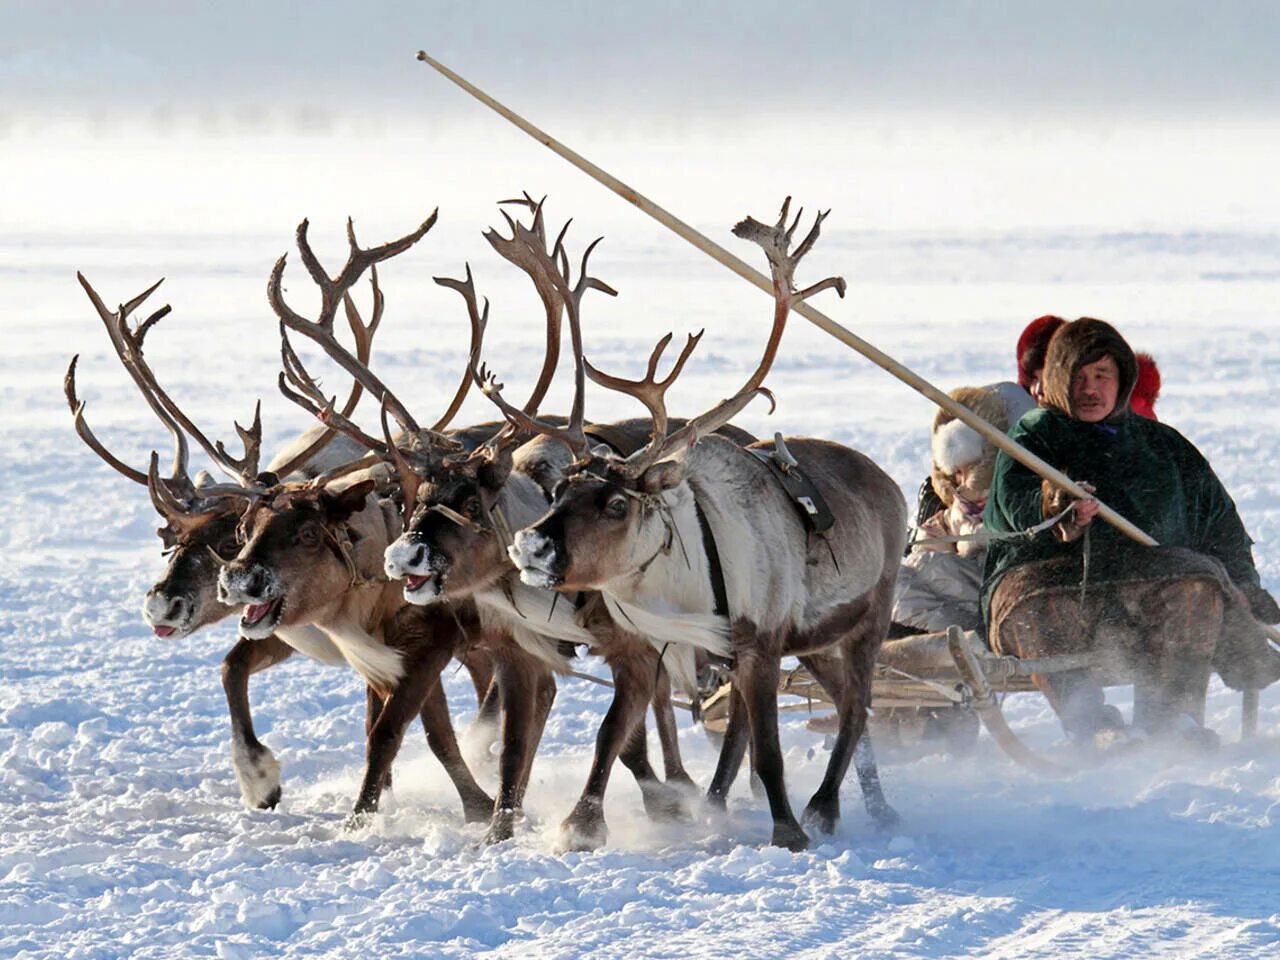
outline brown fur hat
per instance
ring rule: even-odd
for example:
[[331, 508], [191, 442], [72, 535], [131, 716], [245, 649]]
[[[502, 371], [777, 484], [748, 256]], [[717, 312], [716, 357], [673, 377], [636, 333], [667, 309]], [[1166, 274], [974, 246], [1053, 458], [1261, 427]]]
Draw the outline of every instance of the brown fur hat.
[[1080, 368], [1110, 355], [1120, 369], [1116, 406], [1105, 422], [1115, 422], [1128, 414], [1131, 395], [1137, 380], [1138, 366], [1134, 352], [1117, 330], [1105, 321], [1085, 317], [1062, 325], [1054, 335], [1048, 347], [1042, 379], [1043, 404], [1074, 417], [1071, 401], [1071, 384]]

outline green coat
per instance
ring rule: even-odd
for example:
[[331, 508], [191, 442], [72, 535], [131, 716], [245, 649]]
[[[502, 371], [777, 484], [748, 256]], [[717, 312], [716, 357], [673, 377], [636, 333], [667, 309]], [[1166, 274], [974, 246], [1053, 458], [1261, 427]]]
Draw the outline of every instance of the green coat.
[[[1099, 499], [1151, 535], [1160, 545], [1184, 547], [1219, 559], [1237, 587], [1260, 586], [1248, 536], [1231, 499], [1201, 453], [1173, 427], [1129, 413], [1103, 425], [1076, 421], [1057, 409], [1040, 407], [1025, 414], [1009, 432], [1012, 439], [1077, 481], [1092, 483]], [[984, 517], [987, 531], [1007, 532], [1025, 530], [1043, 520], [1041, 477], [1000, 452]], [[988, 621], [990, 597], [1002, 576], [1014, 565], [1066, 556], [1082, 559], [1084, 538], [1062, 544], [1050, 530], [1033, 537], [993, 541], [988, 548], [982, 592], [982, 617]], [[1090, 579], [1122, 576], [1141, 566], [1145, 549], [1099, 518], [1091, 524]]]

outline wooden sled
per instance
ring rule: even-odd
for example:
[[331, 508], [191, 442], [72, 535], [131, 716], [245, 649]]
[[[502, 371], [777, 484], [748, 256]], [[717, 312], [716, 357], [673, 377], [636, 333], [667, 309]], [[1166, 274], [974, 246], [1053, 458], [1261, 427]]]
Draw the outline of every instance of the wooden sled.
[[[1101, 666], [1091, 653], [1065, 654], [1031, 660], [995, 654], [977, 633], [952, 626], [946, 633], [925, 634], [887, 641], [880, 651], [872, 686], [872, 728], [900, 713], [943, 720], [940, 734], [951, 741], [950, 748], [956, 753], [977, 736], [978, 724], [971, 722], [975, 716], [999, 747], [1019, 765], [1042, 776], [1060, 776], [1072, 773], [1072, 768], [1046, 758], [1027, 746], [1007, 724], [1001, 709], [1001, 694], [1036, 691], [1033, 676]], [[810, 727], [823, 732], [834, 717], [834, 705], [829, 695], [802, 666], [783, 674], [779, 686], [779, 713], [807, 712], [812, 715]], [[722, 734], [727, 723], [730, 685], [726, 683], [702, 702], [703, 723], [711, 733]], [[1242, 693], [1242, 739], [1251, 739], [1257, 732], [1258, 690]], [[1113, 676], [1110, 683], [1128, 683], [1123, 677]]]

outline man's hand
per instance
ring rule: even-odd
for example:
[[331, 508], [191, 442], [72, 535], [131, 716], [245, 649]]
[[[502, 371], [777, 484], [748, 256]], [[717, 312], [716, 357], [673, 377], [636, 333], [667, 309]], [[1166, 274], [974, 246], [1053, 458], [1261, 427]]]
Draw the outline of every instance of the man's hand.
[[[1079, 537], [1097, 514], [1100, 506], [1097, 500], [1090, 496], [1083, 498], [1074, 498], [1071, 494], [1052, 485], [1046, 480], [1042, 484], [1043, 512], [1046, 519], [1061, 513], [1070, 505], [1074, 508], [1072, 513], [1062, 519], [1053, 529], [1060, 540], [1070, 542]], [[1091, 495], [1096, 491], [1090, 483], [1080, 482], [1079, 486]]]
[[[1100, 509], [1100, 503], [1090, 495], [1089, 497], [1076, 499], [1073, 504], [1074, 510], [1070, 519], [1077, 526], [1082, 528], [1090, 525]], [[1092, 495], [1096, 489], [1090, 484], [1083, 482], [1079, 485], [1088, 493]]]

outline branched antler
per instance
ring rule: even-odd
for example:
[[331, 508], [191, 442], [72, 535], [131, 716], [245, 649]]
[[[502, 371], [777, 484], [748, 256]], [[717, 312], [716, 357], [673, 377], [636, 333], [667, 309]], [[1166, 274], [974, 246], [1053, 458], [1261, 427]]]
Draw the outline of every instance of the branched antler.
[[[348, 299], [347, 293], [366, 269], [409, 248], [426, 234], [436, 222], [438, 211], [435, 211], [418, 229], [397, 240], [369, 249], [359, 247], [354, 231], [353, 221], [348, 218], [347, 229], [349, 248], [348, 259], [335, 278], [330, 278], [319, 262], [307, 239], [308, 221], [304, 219], [297, 229], [297, 242], [301, 259], [321, 292], [321, 309], [315, 321], [307, 320], [291, 308], [283, 298], [282, 280], [287, 256], [281, 256], [272, 271], [267, 288], [268, 301], [284, 327], [302, 334], [315, 342], [382, 404], [387, 404], [392, 414], [405, 430], [418, 434], [420, 428], [406, 407], [369, 368], [338, 343], [333, 328], [338, 303]], [[380, 292], [375, 271], [371, 276], [375, 292], [375, 311], [379, 311]]]
[[581, 463], [590, 458], [590, 444], [584, 432], [585, 373], [580, 316], [581, 301], [588, 290], [595, 290], [616, 296], [614, 288], [588, 273], [589, 257], [602, 238], [591, 243], [583, 253], [577, 281], [573, 282], [564, 243], [570, 223], [564, 225], [551, 249], [547, 249], [541, 201], [535, 202], [526, 192], [523, 200], [503, 201], [524, 205], [533, 211], [532, 226], [525, 227], [502, 211], [513, 235], [504, 239], [491, 230], [485, 236], [500, 254], [529, 274], [547, 306], [548, 340], [550, 345], [554, 321], [558, 340], [559, 318], [561, 309], [568, 315], [575, 368], [575, 389], [568, 425], [563, 428], [535, 417], [536, 409], [544, 394], [554, 367], [549, 358], [533, 394], [518, 414], [501, 397], [501, 386], [493, 375], [475, 370], [476, 380], [509, 420], [522, 431], [531, 431], [552, 437], [567, 445]]
[[795, 268], [812, 248], [820, 235], [820, 228], [829, 211], [819, 213], [807, 235], [793, 253], [791, 244], [802, 216], [802, 209], [788, 226], [790, 197], [784, 201], [778, 221], [771, 227], [748, 216], [733, 227], [735, 236], [753, 241], [762, 247], [770, 264], [774, 289], [775, 309], [773, 326], [760, 361], [737, 393], [687, 422], [685, 426], [671, 435], [666, 436], [665, 392], [680, 372], [701, 335], [691, 336], [670, 374], [662, 381], [656, 381], [656, 365], [672, 334], [662, 338], [651, 357], [646, 377], [640, 381], [628, 381], [606, 375], [587, 364], [587, 372], [593, 381], [608, 388], [636, 397], [648, 408], [653, 419], [653, 429], [648, 445], [613, 468], [624, 477], [635, 479], [655, 463], [726, 424], [757, 396], [768, 396], [773, 410], [774, 396], [761, 386], [774, 361], [791, 307], [825, 289], [834, 288], [841, 297], [845, 292], [845, 280], [837, 277], [828, 278], [797, 292], [794, 285]]

